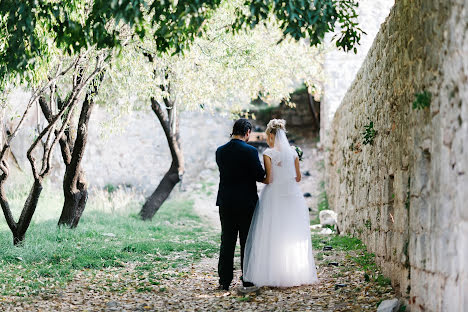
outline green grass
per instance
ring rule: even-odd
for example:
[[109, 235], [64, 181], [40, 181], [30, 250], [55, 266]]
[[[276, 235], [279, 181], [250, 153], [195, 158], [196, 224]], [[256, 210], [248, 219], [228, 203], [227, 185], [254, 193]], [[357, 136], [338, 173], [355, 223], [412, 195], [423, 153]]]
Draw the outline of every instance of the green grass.
[[334, 248], [332, 249], [349, 251], [354, 250], [365, 250], [365, 246], [359, 239], [345, 236], [336, 235], [332, 236], [312, 235], [312, 243], [314, 250], [321, 250], [325, 246], [331, 246]]
[[201, 194], [206, 194], [204, 195], [211, 196], [213, 194], [212, 190], [209, 190], [216, 184], [212, 182], [202, 182], [201, 186], [202, 185], [200, 190]]
[[375, 280], [378, 284], [378, 285], [383, 287], [386, 286], [391, 285], [391, 281], [390, 279], [386, 277], [381, 274], [379, 274], [375, 279]]
[[4, 228], [0, 232], [0, 286], [0, 293], [4, 295], [28, 295], [50, 290], [50, 288], [60, 287], [72, 279], [75, 273], [80, 270], [91, 270], [109, 267], [121, 267], [130, 262], [138, 263], [136, 270], [147, 271], [161, 271], [171, 267], [173, 268], [191, 263], [205, 256], [211, 256], [218, 251], [218, 236], [203, 224], [202, 220], [193, 212], [193, 202], [185, 200], [175, 200], [165, 203], [152, 221], [146, 222], [140, 220], [133, 214], [103, 212], [93, 209], [86, 211], [77, 229], [71, 230], [56, 227], [56, 219], [32, 223], [27, 233], [24, 244], [19, 247], [13, 246], [11, 233]]
[[[332, 246], [334, 250], [345, 251], [347, 252], [346, 257], [359, 267], [359, 270], [364, 271], [364, 279], [368, 282], [372, 280], [382, 287], [391, 285], [390, 279], [381, 274], [375, 262], [375, 255], [366, 251], [366, 247], [359, 239], [346, 236], [342, 236], [338, 235], [334, 236], [325, 236], [314, 234], [316, 235], [312, 235], [312, 243], [314, 250], [318, 251], [323, 249], [324, 246]], [[324, 257], [323, 256], [328, 252], [319, 252], [315, 255], [317, 260], [322, 261]], [[349, 268], [354, 270], [356, 268]]]

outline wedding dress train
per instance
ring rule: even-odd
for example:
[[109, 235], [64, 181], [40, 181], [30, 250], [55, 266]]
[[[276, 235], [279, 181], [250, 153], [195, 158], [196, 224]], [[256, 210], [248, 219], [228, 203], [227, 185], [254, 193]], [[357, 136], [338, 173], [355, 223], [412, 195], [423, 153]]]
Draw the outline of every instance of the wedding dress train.
[[272, 182], [263, 189], [253, 217], [246, 245], [243, 271], [244, 280], [252, 282], [257, 286], [264, 286], [287, 287], [316, 283], [318, 281], [312, 249], [308, 208], [298, 184], [295, 180], [295, 171], [294, 162], [297, 155], [294, 149], [290, 145], [283, 130], [279, 130], [276, 135], [274, 149], [267, 149], [264, 153], [272, 159]]

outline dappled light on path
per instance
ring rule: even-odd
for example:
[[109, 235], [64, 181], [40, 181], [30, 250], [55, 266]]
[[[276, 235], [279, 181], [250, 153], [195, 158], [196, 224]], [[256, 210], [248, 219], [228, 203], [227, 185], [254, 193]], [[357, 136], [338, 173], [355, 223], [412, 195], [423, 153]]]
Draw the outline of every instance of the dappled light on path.
[[[387, 281], [379, 278], [378, 271], [371, 268], [376, 277], [365, 274], [366, 265], [376, 265], [366, 262], [369, 258], [362, 249], [348, 250], [341, 248], [335, 248], [330, 251], [317, 251], [315, 256], [318, 267], [319, 283], [314, 285], [288, 288], [274, 288], [262, 287], [259, 294], [243, 295], [238, 293], [240, 271], [236, 269], [234, 281], [229, 292], [217, 290], [218, 279], [216, 270], [217, 258], [206, 258], [190, 266], [152, 270], [153, 266], [143, 263], [126, 264], [122, 267], [80, 271], [63, 291], [21, 299], [15, 296], [1, 297], [0, 308], [3, 312], [16, 310], [35, 311], [53, 310], [58, 311], [211, 311], [375, 311], [379, 302], [393, 297], [394, 293]], [[328, 242], [328, 238], [314, 235], [313, 238], [316, 249]], [[240, 268], [237, 261], [236, 268]]]

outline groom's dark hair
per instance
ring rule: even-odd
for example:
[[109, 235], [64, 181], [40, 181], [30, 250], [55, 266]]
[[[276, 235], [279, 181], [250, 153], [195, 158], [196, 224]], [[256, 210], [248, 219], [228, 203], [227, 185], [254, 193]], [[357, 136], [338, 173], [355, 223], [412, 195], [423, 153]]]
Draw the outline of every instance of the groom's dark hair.
[[233, 130], [231, 134], [231, 136], [238, 135], [244, 136], [247, 134], [248, 130], [251, 130], [252, 128], [252, 124], [246, 119], [243, 118], [239, 119], [234, 123]]

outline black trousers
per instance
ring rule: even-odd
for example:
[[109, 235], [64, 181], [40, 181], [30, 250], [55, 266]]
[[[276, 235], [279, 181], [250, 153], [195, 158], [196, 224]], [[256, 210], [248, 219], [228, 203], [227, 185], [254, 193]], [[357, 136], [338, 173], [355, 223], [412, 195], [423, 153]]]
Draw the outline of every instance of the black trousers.
[[219, 281], [222, 286], [228, 287], [232, 281], [233, 277], [233, 266], [235, 249], [238, 235], [239, 235], [241, 250], [241, 270], [243, 267], [243, 262], [245, 245], [247, 238], [255, 206], [249, 207], [219, 207], [219, 212], [221, 224], [221, 243], [218, 267]]

